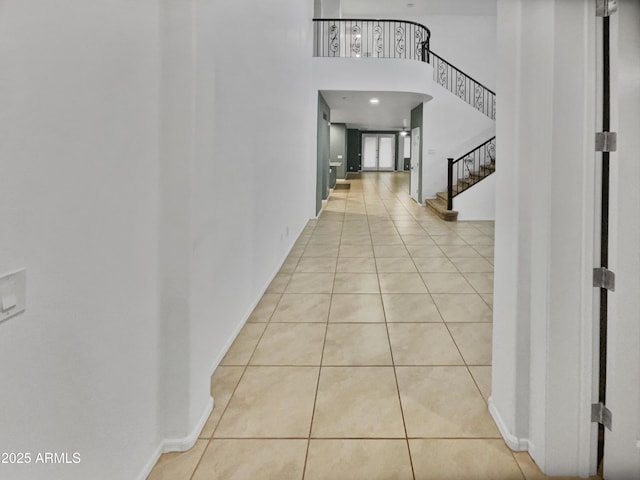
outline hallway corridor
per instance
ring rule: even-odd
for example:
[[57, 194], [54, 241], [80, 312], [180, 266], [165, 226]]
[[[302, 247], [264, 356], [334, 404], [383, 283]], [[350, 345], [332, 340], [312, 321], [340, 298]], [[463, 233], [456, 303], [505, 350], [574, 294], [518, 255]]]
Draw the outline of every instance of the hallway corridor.
[[507, 480], [543, 478], [526, 453], [512, 453], [505, 445], [487, 409], [491, 375], [493, 264], [493, 222], [444, 222], [408, 198], [407, 173], [368, 173], [360, 180], [351, 180], [351, 190], [334, 190], [320, 218], [308, 223], [281, 269], [214, 374], [211, 386], [216, 405], [195, 446], [188, 452], [163, 455], [148, 479], [194, 480], [261, 479], [287, 480], [492, 479]]

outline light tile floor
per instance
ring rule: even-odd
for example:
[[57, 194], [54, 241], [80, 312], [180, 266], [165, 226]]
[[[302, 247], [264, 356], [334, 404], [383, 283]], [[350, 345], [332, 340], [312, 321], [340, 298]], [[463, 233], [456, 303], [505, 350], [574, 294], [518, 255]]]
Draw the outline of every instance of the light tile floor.
[[529, 480], [544, 478], [528, 455], [509, 451], [486, 409], [491, 380], [493, 261], [493, 222], [444, 222], [409, 199], [406, 173], [371, 173], [351, 182], [351, 190], [335, 190], [318, 220], [309, 221], [286, 261], [213, 376], [211, 389], [216, 405], [195, 446], [187, 452], [162, 455], [149, 480], [287, 480], [466, 479]]

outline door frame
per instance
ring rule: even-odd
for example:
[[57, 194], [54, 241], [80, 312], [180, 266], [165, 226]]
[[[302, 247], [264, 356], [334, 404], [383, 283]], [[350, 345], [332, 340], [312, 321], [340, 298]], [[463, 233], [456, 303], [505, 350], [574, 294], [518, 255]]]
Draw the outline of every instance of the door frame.
[[640, 221], [637, 215], [637, 207], [640, 197], [637, 186], [640, 181], [640, 168], [637, 158], [640, 146], [637, 130], [640, 125], [640, 114], [638, 107], [640, 96], [637, 86], [637, 72], [640, 67], [640, 33], [638, 26], [640, 19], [640, 4], [635, 0], [618, 0], [618, 10], [609, 17], [610, 42], [611, 108], [611, 131], [618, 133], [618, 143], [616, 151], [611, 153], [610, 171], [609, 260], [610, 268], [616, 275], [615, 291], [609, 293], [608, 310], [606, 373], [606, 405], [612, 414], [612, 429], [604, 429], [604, 477], [608, 480], [623, 480], [640, 477], [640, 354], [637, 347], [640, 337], [640, 301], [637, 295], [640, 285], [638, 274], [640, 266], [637, 250], [640, 239]]
[[[391, 172], [396, 170], [396, 165], [397, 135], [393, 133], [362, 133], [361, 138], [361, 150], [362, 154], [361, 161], [361, 171], [376, 171]], [[389, 136], [392, 140], [392, 159], [390, 168], [380, 168], [379, 162], [380, 152], [380, 142], [381, 138], [385, 138]], [[376, 163], [375, 168], [365, 168], [365, 137], [376, 137]]]

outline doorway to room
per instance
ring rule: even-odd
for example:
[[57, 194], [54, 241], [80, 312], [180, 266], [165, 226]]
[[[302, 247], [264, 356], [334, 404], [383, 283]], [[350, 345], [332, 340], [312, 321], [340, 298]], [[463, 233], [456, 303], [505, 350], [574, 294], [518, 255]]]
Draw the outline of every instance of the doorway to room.
[[363, 154], [362, 171], [393, 171], [395, 167], [395, 160], [396, 136], [392, 134], [362, 134], [362, 148]]

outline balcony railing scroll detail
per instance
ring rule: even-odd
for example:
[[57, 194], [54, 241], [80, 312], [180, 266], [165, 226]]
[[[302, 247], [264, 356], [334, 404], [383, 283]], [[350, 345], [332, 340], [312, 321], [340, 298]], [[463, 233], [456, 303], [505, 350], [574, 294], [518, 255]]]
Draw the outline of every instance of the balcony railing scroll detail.
[[432, 61], [434, 81], [451, 92], [470, 105], [495, 121], [496, 104], [494, 92], [461, 70], [454, 66], [432, 51], [430, 53]]
[[495, 171], [495, 159], [496, 155], [495, 146], [495, 136], [479, 146], [457, 159], [448, 158], [448, 194], [447, 196], [448, 210], [452, 210], [454, 197], [461, 193], [491, 174]]
[[429, 62], [429, 50], [430, 30], [416, 22], [397, 20], [351, 19], [314, 19], [314, 57], [364, 57], [406, 59]]

